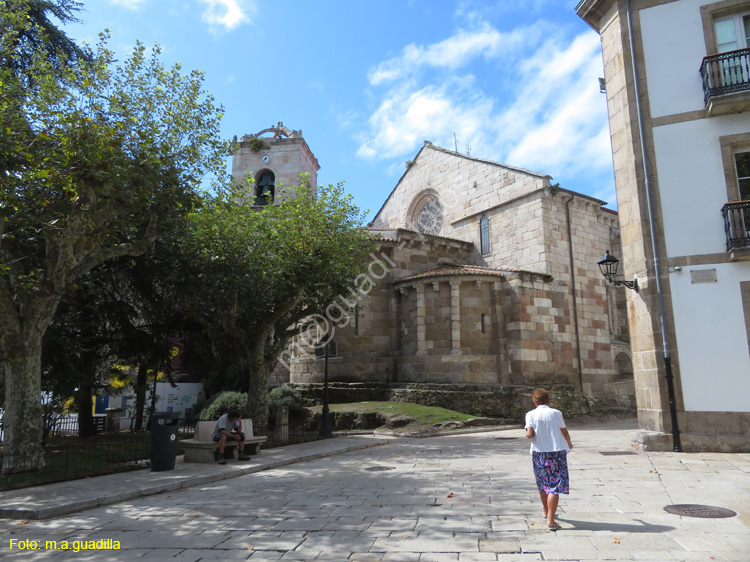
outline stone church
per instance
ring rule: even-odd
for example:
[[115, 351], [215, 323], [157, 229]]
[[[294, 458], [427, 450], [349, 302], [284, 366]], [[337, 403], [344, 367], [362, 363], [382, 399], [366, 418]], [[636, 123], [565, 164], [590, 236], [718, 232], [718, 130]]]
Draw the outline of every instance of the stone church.
[[[635, 412], [635, 401], [624, 289], [607, 284], [596, 264], [607, 251], [621, 255], [617, 213], [604, 207], [605, 202], [552, 184], [550, 176], [440, 148], [426, 140], [382, 205], [369, 226], [373, 245], [372, 282], [341, 299], [353, 305], [343, 323], [335, 309], [330, 310], [338, 354], [327, 361], [332, 402], [391, 399], [438, 405], [472, 413], [518, 419], [528, 408], [531, 389], [546, 385], [566, 414]], [[319, 164], [299, 131], [292, 131], [280, 124], [253, 135], [243, 136], [233, 162], [234, 178], [254, 177], [258, 204], [274, 204], [278, 184], [295, 185], [298, 172], [307, 173], [315, 186]], [[302, 388], [318, 388], [324, 377], [324, 360], [298, 347], [274, 370], [273, 385], [286, 383]]]

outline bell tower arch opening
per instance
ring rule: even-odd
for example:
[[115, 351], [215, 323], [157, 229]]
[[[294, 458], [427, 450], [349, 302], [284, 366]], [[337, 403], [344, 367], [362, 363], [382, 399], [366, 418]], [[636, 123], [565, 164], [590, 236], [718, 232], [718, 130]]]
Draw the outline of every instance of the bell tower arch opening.
[[271, 170], [263, 169], [256, 174], [255, 180], [255, 204], [261, 206], [270, 205], [274, 203], [275, 191], [275, 176]]
[[289, 130], [281, 121], [276, 125], [253, 134], [246, 134], [238, 141], [239, 147], [232, 160], [232, 176], [237, 185], [247, 185], [247, 181], [250, 177], [255, 181], [247, 197], [254, 197], [254, 205], [263, 206], [280, 203], [289, 198], [294, 198], [294, 187], [300, 183], [300, 174], [306, 174], [313, 189], [317, 186], [317, 172], [320, 168], [318, 161], [303, 138], [301, 130]]

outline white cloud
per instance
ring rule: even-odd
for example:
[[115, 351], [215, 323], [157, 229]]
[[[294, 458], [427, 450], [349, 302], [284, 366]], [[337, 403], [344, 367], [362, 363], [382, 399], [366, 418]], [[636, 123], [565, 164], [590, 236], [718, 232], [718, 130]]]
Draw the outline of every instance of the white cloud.
[[253, 1], [249, 0], [199, 0], [208, 6], [202, 15], [202, 20], [209, 24], [209, 29], [214, 33], [229, 31], [245, 23], [251, 23], [250, 16], [255, 13], [256, 7]]
[[572, 172], [591, 165], [612, 165], [609, 142], [601, 142], [603, 129], [608, 137], [606, 106], [598, 87], [598, 76], [602, 73], [598, 36], [588, 33], [577, 36], [570, 45], [562, 45], [551, 42], [547, 43], [523, 63], [520, 77], [524, 86], [516, 91], [516, 101], [499, 117], [505, 129], [513, 132], [514, 147], [507, 152], [508, 161], [518, 161], [541, 170], [545, 165]]
[[478, 56], [496, 57], [502, 52], [507, 51], [521, 44], [525, 34], [530, 33], [530, 30], [520, 28], [509, 34], [503, 34], [483, 23], [478, 29], [471, 31], [462, 30], [452, 37], [438, 43], [424, 47], [411, 44], [406, 46], [400, 56], [385, 61], [369, 72], [368, 77], [372, 85], [396, 80], [404, 76], [415, 72], [423, 67], [456, 69], [462, 66], [468, 61]]
[[430, 86], [414, 91], [407, 87], [394, 90], [369, 119], [370, 131], [358, 150], [358, 155], [367, 158], [392, 158], [412, 153], [425, 139], [452, 149], [454, 143], [445, 144], [455, 134], [463, 142], [477, 137], [483, 125], [491, 115], [493, 101], [479, 96], [471, 96], [466, 92], [467, 97], [462, 100], [455, 98], [457, 89], [467, 90], [472, 81], [470, 77], [464, 77], [446, 83], [440, 86]]
[[381, 63], [369, 73], [371, 85], [383, 88], [381, 100], [369, 119], [367, 130], [360, 136], [358, 156], [369, 159], [409, 159], [426, 139], [451, 150], [455, 148], [454, 133], [458, 141], [458, 151], [466, 153], [468, 145], [472, 155], [548, 174], [563, 181], [563, 187], [579, 190], [569, 179], [606, 177], [607, 186], [602, 185], [597, 194], [612, 193], [610, 142], [605, 100], [598, 87], [598, 77], [603, 74], [599, 38], [594, 32], [584, 32], [572, 38], [557, 33], [551, 25], [540, 22], [533, 29], [519, 28], [509, 33], [501, 33], [484, 24], [474, 33], [462, 31], [443, 41], [427, 46], [407, 46], [399, 56]]
[[110, 3], [116, 5], [121, 6], [128, 9], [137, 10], [140, 6], [146, 0], [109, 0]]

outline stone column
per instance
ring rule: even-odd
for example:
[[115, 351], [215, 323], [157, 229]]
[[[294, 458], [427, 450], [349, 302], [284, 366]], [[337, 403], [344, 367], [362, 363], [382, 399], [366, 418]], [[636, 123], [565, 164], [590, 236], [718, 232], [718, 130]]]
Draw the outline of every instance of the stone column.
[[417, 282], [416, 284], [417, 300], [416, 304], [417, 308], [417, 355], [425, 355], [426, 353], [425, 337], [426, 333], [425, 318], [424, 286], [425, 284]]
[[460, 280], [450, 280], [451, 302], [451, 330], [452, 354], [460, 354], [461, 352], [460, 330], [461, 326], [460, 319], [460, 296], [459, 292]]
[[390, 345], [391, 351], [400, 352], [401, 350], [401, 317], [400, 296], [403, 292], [403, 289], [391, 291], [390, 306], [390, 319], [391, 323], [390, 330]]
[[509, 369], [510, 361], [506, 330], [506, 322], [502, 305], [502, 282], [496, 281], [491, 284], [490, 292], [493, 307], [492, 312], [492, 321], [493, 353], [496, 354], [497, 360], [498, 382], [503, 385], [510, 385], [510, 376]]

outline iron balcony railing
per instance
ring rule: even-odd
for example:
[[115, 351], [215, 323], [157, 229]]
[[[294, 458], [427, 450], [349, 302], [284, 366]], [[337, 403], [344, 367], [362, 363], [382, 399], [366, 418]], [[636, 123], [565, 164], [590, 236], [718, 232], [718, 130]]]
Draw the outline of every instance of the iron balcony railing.
[[704, 57], [700, 70], [703, 82], [704, 96], [704, 101], [707, 106], [711, 97], [742, 91], [750, 90], [750, 49], [747, 48]]
[[750, 201], [737, 201], [739, 202], [726, 203], [722, 208], [726, 238], [727, 251], [737, 248], [750, 248]]

